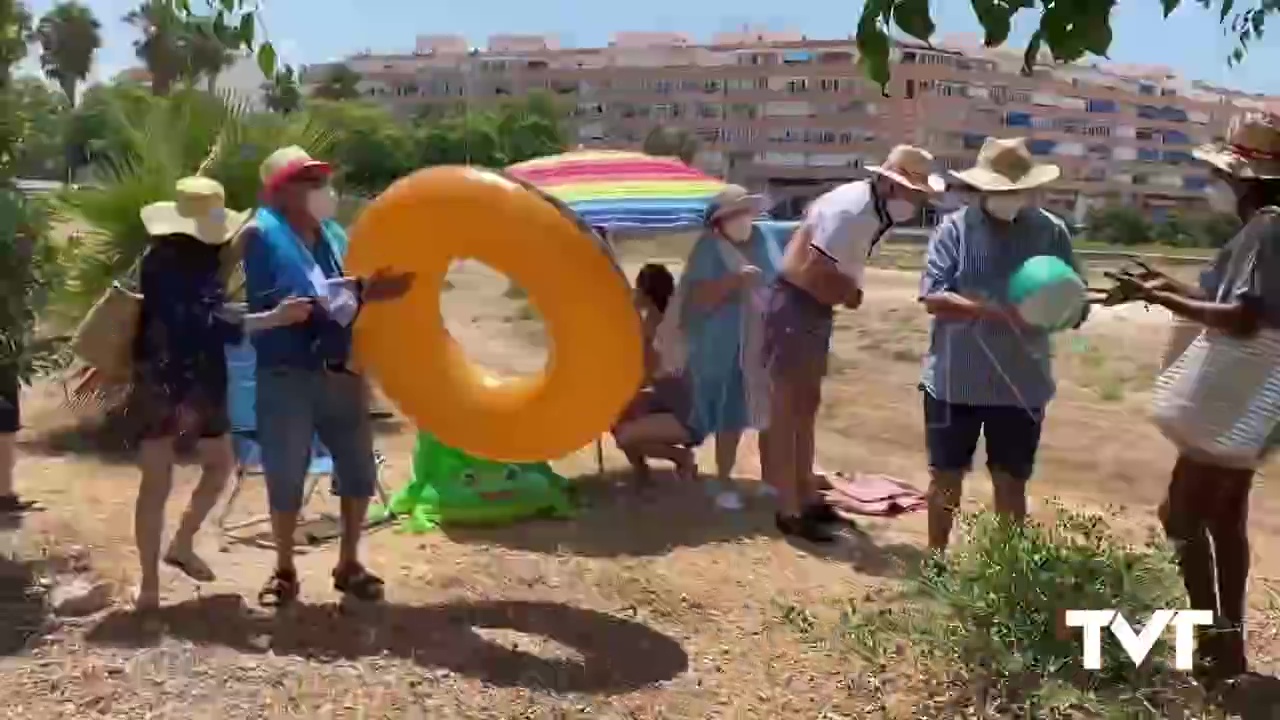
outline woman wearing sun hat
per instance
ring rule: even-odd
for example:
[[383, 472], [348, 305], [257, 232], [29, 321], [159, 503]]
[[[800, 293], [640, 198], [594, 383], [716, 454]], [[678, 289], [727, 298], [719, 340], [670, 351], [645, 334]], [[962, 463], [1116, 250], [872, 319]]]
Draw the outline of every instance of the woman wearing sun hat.
[[933, 156], [922, 149], [902, 144], [892, 150], [881, 165], [871, 168], [870, 179], [842, 184], [813, 200], [787, 248], [782, 272], [772, 284], [767, 297], [764, 352], [771, 382], [769, 449], [764, 469], [765, 478], [778, 494], [780, 508], [775, 522], [780, 532], [815, 542], [830, 542], [835, 536], [826, 526], [840, 519], [821, 499], [814, 475], [816, 423], [837, 304], [853, 309], [861, 304], [865, 266], [884, 235], [896, 224], [915, 218], [929, 197], [945, 189], [943, 179], [932, 173]]
[[980, 437], [984, 438], [988, 469], [993, 483], [996, 512], [1020, 522], [1026, 514], [1026, 484], [1033, 472], [1045, 410], [1055, 391], [1048, 332], [1027, 324], [1006, 303], [1010, 276], [1032, 256], [1057, 256], [1079, 272], [1067, 226], [1060, 218], [1037, 207], [1035, 191], [1060, 177], [1060, 167], [1035, 160], [1022, 138], [986, 139], [973, 168], [951, 174], [975, 192], [977, 201], [943, 218], [929, 241], [919, 298], [933, 319], [921, 386], [924, 409], [926, 446], [931, 479], [928, 501], [929, 545], [938, 553], [946, 548], [956, 507]]
[[165, 507], [171, 489], [175, 438], [183, 432], [197, 434], [202, 473], [187, 510], [165, 554], [164, 561], [200, 581], [213, 580], [213, 572], [193, 551], [193, 538], [220, 495], [234, 465], [227, 409], [227, 375], [224, 345], [238, 342], [244, 331], [303, 322], [311, 313], [310, 301], [298, 298], [267, 313], [245, 315], [227, 307], [220, 272], [220, 256], [233, 234], [243, 225], [246, 214], [226, 211], [224, 187], [212, 179], [191, 176], [176, 183], [175, 200], [148, 204], [139, 215], [151, 241], [140, 263], [141, 316], [134, 344], [134, 380], [127, 412], [140, 431], [139, 460], [142, 474], [135, 511], [135, 529], [142, 576], [136, 602], [140, 609], [154, 608], [159, 602], [158, 568]]
[[704, 215], [704, 230], [691, 251], [657, 337], [665, 374], [683, 373], [694, 398], [688, 423], [698, 437], [715, 434], [717, 476], [707, 487], [721, 509], [736, 510], [743, 508], [742, 498], [728, 485], [743, 431], [750, 429], [763, 430], [767, 423], [768, 380], [762, 363], [763, 313], [762, 292], [778, 271], [782, 251], [774, 236], [755, 222], [761, 215], [765, 200], [736, 185], [727, 185], [709, 204]]
[[[1254, 339], [1260, 330], [1280, 330], [1280, 117], [1269, 114], [1248, 114], [1233, 120], [1225, 142], [1200, 146], [1192, 154], [1210, 167], [1209, 203], [1214, 210], [1237, 215], [1245, 225], [1220, 251], [1198, 286], [1189, 286], [1157, 272], [1119, 279], [1125, 296], [1157, 304], [1206, 328], [1205, 339], [1225, 335]], [[1203, 451], [1181, 446], [1166, 497], [1159, 510], [1160, 518], [1177, 551], [1191, 607], [1212, 610], [1219, 619], [1219, 632], [1202, 637], [1198, 645], [1202, 667], [1210, 668], [1206, 680], [1228, 679], [1246, 671], [1244, 622], [1250, 554], [1247, 532], [1249, 498], [1255, 470], [1269, 447], [1264, 447], [1254, 463], [1230, 462]], [[1208, 372], [1197, 374], [1196, 382], [1212, 382]], [[1264, 420], [1274, 425], [1277, 420], [1273, 409]]]

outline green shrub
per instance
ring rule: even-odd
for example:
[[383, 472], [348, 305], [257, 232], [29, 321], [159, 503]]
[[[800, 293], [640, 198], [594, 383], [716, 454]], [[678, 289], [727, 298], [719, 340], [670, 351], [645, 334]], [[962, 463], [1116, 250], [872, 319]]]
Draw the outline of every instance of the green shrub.
[[923, 679], [930, 696], [968, 696], [963, 703], [1004, 710], [996, 715], [1029, 717], [1124, 716], [1167, 703], [1180, 680], [1171, 670], [1169, 645], [1159, 642], [1141, 667], [1134, 667], [1124, 650], [1108, 635], [1103, 642], [1103, 665], [1100, 671], [1085, 671], [1080, 664], [1080, 630], [1066, 628], [1060, 620], [1065, 609], [1120, 609], [1135, 622], [1155, 609], [1185, 607], [1186, 602], [1168, 549], [1153, 538], [1143, 547], [1133, 547], [1115, 536], [1101, 516], [1068, 511], [1058, 506], [1054, 523], [1012, 526], [991, 513], [963, 517], [964, 539], [943, 559], [927, 564], [896, 596], [867, 608], [851, 604], [841, 620], [842, 635], [853, 651], [882, 672], [892, 670]]

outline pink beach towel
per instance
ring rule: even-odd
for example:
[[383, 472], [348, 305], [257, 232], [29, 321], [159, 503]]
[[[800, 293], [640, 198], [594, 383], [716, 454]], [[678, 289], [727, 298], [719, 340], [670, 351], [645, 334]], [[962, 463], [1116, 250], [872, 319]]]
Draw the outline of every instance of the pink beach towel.
[[835, 511], [842, 516], [860, 515], [890, 517], [921, 510], [926, 506], [926, 499], [923, 493], [902, 481], [885, 475], [859, 473], [851, 478], [841, 473], [828, 475], [829, 489], [824, 491], [824, 495]]

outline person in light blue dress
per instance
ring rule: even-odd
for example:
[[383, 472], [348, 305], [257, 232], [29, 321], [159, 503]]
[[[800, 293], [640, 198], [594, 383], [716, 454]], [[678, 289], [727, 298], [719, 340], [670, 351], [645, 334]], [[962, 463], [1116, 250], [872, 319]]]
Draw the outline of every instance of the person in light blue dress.
[[784, 224], [757, 222], [762, 209], [762, 198], [730, 185], [713, 200], [705, 214], [705, 229], [688, 256], [674, 302], [677, 312], [669, 321], [677, 325], [682, 342], [681, 360], [692, 394], [690, 425], [701, 436], [716, 436], [716, 480], [708, 486], [720, 508], [734, 510], [742, 508], [742, 498], [728, 485], [743, 432], [749, 429], [764, 430], [768, 415], [768, 381], [763, 362], [763, 294], [781, 267], [782, 241], [789, 232]]

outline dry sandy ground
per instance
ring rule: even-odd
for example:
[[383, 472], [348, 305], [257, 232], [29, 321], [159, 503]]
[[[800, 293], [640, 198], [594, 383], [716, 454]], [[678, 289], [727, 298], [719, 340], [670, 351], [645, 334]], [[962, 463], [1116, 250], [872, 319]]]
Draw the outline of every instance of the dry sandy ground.
[[[783, 618], [796, 606], [828, 618], [841, 604], [899, 576], [924, 543], [923, 516], [866, 521], [867, 536], [820, 555], [780, 540], [762, 501], [737, 516], [714, 511], [698, 489], [668, 484], [660, 498], [640, 502], [619, 486], [621, 457], [609, 447], [605, 477], [597, 479], [590, 449], [555, 464], [564, 474], [579, 477], [591, 507], [575, 520], [416, 536], [377, 531], [364, 544], [371, 566], [389, 580], [389, 606], [340, 617], [328, 583], [335, 550], [324, 545], [303, 556], [304, 605], [277, 619], [249, 609], [271, 562], [270, 551], [238, 542], [220, 553], [210, 531], [201, 547], [220, 579], [202, 586], [168, 573], [163, 628], [140, 628], [123, 609], [100, 621], [45, 629], [23, 646], [24, 628], [38, 624], [37, 611], [18, 589], [6, 590], [7, 635], [0, 664], [0, 715], [16, 718], [449, 718], [832, 718], [869, 716], [849, 658], [805, 642]], [[1039, 472], [1031, 488], [1037, 502], [1054, 496], [1083, 507], [1115, 506], [1125, 525], [1147, 527], [1172, 461], [1168, 447], [1144, 419], [1145, 398], [1167, 329], [1166, 319], [1136, 307], [1103, 313], [1078, 334], [1063, 336], [1056, 347], [1062, 392], [1051, 408]], [[908, 272], [875, 271], [863, 310], [841, 314], [821, 425], [820, 460], [826, 468], [890, 473], [924, 487], [920, 401], [915, 385], [928, 326], [914, 303], [916, 277]], [[94, 568], [126, 589], [134, 574], [130, 516], [137, 471], [72, 422], [51, 387], [33, 392], [18, 482], [48, 508], [2, 538], [14, 546], [64, 552], [73, 544], [88, 548]], [[540, 363], [538, 330], [522, 300], [504, 296], [505, 281], [472, 268], [455, 274], [446, 302], [452, 327], [481, 360], [505, 371], [527, 371]], [[1254, 497], [1255, 587], [1259, 603], [1266, 602], [1280, 563], [1265, 551], [1280, 533], [1279, 494], [1263, 480]], [[407, 478], [412, 433], [389, 422], [378, 440], [389, 460], [384, 481], [396, 487]], [[744, 444], [740, 473], [745, 489], [757, 487], [754, 447]], [[195, 478], [190, 467], [181, 469], [171, 510], [176, 515]], [[1254, 655], [1266, 666], [1274, 633], [1268, 624]], [[264, 506], [255, 479], [238, 514]], [[969, 493], [974, 503], [987, 498], [984, 478], [976, 476]], [[18, 577], [26, 567], [10, 561], [6, 573]]]

